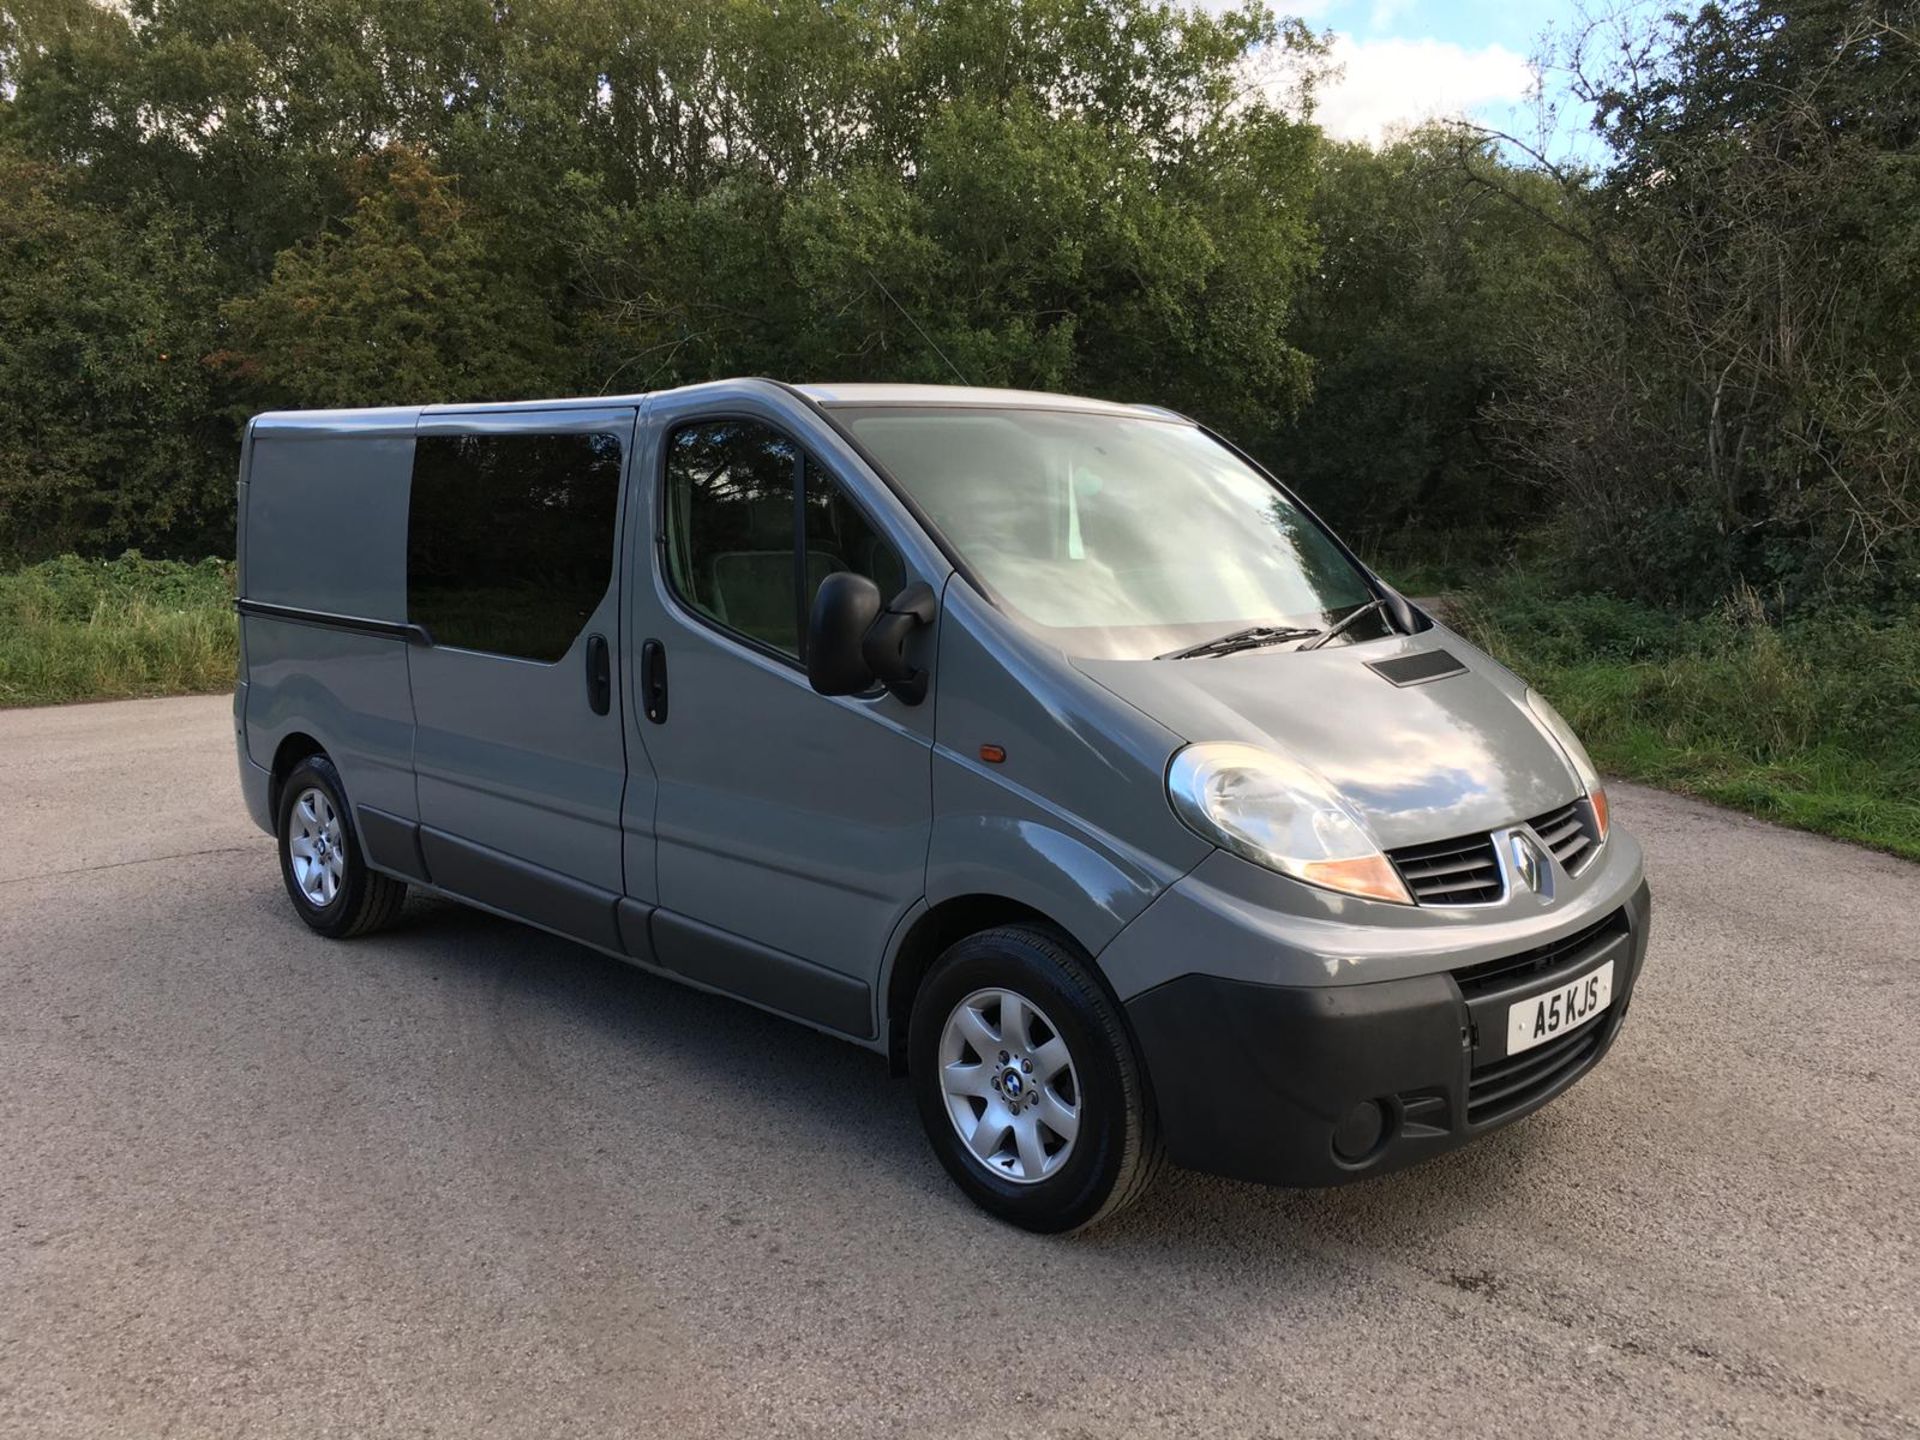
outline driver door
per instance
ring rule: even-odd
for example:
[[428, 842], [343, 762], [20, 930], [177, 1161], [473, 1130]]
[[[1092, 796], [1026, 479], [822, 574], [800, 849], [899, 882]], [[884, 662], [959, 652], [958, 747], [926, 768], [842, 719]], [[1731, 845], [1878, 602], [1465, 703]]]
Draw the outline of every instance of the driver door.
[[915, 579], [939, 585], [946, 575], [917, 555], [899, 519], [846, 482], [857, 461], [835, 454], [833, 432], [796, 402], [791, 409], [744, 387], [715, 387], [650, 402], [644, 456], [653, 485], [654, 564], [633, 588], [630, 633], [635, 637], [638, 726], [658, 782], [653, 825], [658, 906], [651, 932], [660, 961], [697, 979], [816, 1023], [863, 1037], [874, 1033], [872, 989], [893, 928], [923, 894], [931, 818], [932, 698], [912, 707], [883, 690], [855, 697], [823, 697], [806, 680], [804, 619], [820, 581], [838, 569], [866, 574], [889, 598]]

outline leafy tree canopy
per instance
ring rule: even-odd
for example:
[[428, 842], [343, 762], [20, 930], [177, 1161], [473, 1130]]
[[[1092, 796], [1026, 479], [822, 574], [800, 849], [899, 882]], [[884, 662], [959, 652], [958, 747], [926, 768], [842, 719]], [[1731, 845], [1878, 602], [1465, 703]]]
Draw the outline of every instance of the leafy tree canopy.
[[[159, 553], [225, 549], [239, 421], [265, 406], [413, 402], [655, 388], [729, 374], [968, 381], [1068, 390], [1171, 405], [1233, 433], [1366, 544], [1459, 531], [1498, 549], [1535, 530], [1574, 583], [1697, 604], [1749, 584], [1787, 608], [1841, 595], [1897, 604], [1920, 580], [1920, 17], [1912, 0], [1720, 0], [1675, 15], [1588, 28], [1559, 59], [1607, 150], [1597, 171], [1574, 171], [1467, 125], [1428, 127], [1376, 148], [1333, 143], [1310, 122], [1324, 43], [1255, 3], [1219, 14], [1153, 0], [39, 0], [0, 3], [0, 556], [139, 544]], [[1308, 107], [1276, 105], [1250, 77], [1289, 51]]]

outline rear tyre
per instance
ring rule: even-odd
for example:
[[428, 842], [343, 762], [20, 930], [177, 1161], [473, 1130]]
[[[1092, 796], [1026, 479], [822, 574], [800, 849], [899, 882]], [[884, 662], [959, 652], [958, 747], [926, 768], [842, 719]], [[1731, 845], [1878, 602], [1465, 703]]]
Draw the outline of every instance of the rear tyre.
[[1094, 977], [1090, 962], [1064, 938], [1038, 927], [1008, 925], [957, 942], [935, 963], [917, 994], [909, 1026], [909, 1072], [923, 1123], [935, 1153], [961, 1189], [986, 1211], [1028, 1230], [1053, 1234], [1083, 1228], [1116, 1213], [1143, 1194], [1160, 1170], [1162, 1153], [1144, 1072], [1115, 1004]]
[[298, 915], [312, 930], [332, 938], [345, 938], [371, 932], [390, 924], [398, 916], [406, 893], [406, 884], [367, 868], [352, 829], [350, 814], [338, 770], [324, 754], [316, 754], [299, 762], [280, 785], [277, 821], [278, 848], [284, 883]]

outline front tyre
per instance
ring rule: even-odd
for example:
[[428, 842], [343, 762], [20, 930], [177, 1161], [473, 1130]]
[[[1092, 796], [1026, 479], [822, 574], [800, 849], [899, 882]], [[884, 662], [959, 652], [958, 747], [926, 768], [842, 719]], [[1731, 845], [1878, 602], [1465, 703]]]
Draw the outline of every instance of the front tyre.
[[285, 886], [296, 911], [312, 930], [337, 939], [371, 932], [391, 923], [399, 912], [407, 889], [403, 883], [367, 868], [352, 829], [344, 790], [337, 769], [326, 756], [318, 753], [299, 762], [281, 783], [277, 819], [278, 850]]
[[1161, 1149], [1142, 1068], [1117, 1010], [1082, 955], [1062, 938], [1036, 927], [1009, 925], [962, 939], [938, 959], [917, 994], [909, 1027], [909, 1071], [924, 1126], [938, 1158], [961, 1188], [984, 1209], [1020, 1227], [1039, 1232], [1064, 1232], [1088, 1226], [1129, 1205], [1147, 1189], [1160, 1167]]

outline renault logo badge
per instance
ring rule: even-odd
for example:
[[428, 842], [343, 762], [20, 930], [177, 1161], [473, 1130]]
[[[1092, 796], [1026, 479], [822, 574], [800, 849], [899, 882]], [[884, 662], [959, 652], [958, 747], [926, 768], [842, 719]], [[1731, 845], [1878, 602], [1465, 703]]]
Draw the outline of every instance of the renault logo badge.
[[1548, 881], [1545, 857], [1540, 852], [1534, 841], [1524, 833], [1516, 831], [1510, 834], [1509, 841], [1512, 874], [1529, 892], [1538, 895], [1545, 891]]

